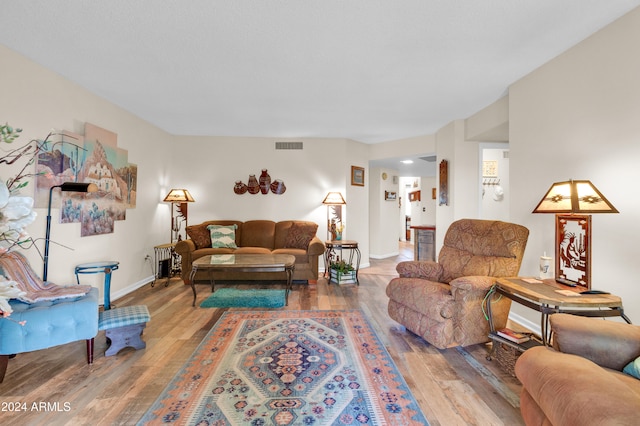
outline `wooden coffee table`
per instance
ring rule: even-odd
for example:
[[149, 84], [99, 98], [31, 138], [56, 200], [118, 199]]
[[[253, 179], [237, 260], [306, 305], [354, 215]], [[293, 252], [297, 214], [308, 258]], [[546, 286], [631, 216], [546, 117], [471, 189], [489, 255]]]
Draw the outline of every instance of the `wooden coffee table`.
[[[486, 300], [490, 300], [492, 293], [498, 293], [518, 303], [541, 313], [541, 325], [542, 343], [548, 346], [550, 337], [549, 322], [549, 315], [556, 313], [565, 313], [582, 316], [593, 317], [609, 317], [618, 316], [623, 318], [627, 323], [631, 323], [629, 319], [624, 313], [621, 297], [609, 294], [594, 294], [584, 295], [580, 294], [581, 289], [560, 284], [551, 279], [541, 281], [530, 278], [516, 277], [497, 279], [495, 284], [490, 290]], [[491, 332], [495, 332], [491, 311], [491, 303], [487, 303], [487, 310]]]
[[198, 270], [204, 270], [208, 271], [212, 292], [215, 292], [215, 282], [213, 274], [216, 272], [244, 272], [248, 273], [265, 272], [286, 272], [286, 278], [285, 302], [288, 306], [288, 296], [291, 289], [293, 272], [295, 267], [295, 258], [293, 255], [279, 254], [223, 254], [221, 255], [207, 255], [193, 261], [190, 279], [192, 289], [194, 297], [193, 302], [193, 306], [195, 306], [196, 299], [195, 276]]

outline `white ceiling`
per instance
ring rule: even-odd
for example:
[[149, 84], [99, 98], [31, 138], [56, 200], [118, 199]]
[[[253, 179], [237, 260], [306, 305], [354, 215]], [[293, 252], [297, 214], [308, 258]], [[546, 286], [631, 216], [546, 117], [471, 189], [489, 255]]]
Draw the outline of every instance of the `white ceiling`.
[[373, 143], [432, 133], [454, 119], [465, 118], [503, 96], [510, 84], [640, 4], [640, 0], [246, 0], [107, 0], [1, 0], [0, 42], [170, 133], [180, 135], [266, 136], [275, 138], [338, 137]]

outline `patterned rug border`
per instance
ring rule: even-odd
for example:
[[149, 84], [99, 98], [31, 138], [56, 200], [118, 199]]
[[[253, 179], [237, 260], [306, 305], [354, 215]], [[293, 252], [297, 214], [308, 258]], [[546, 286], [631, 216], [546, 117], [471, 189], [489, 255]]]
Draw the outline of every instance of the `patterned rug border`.
[[[206, 396], [196, 393], [197, 402], [186, 399], [196, 387], [206, 388], [206, 382], [193, 385], [194, 374], [200, 378], [206, 378], [214, 374], [222, 361], [227, 357], [226, 351], [232, 349], [231, 345], [242, 328], [235, 325], [247, 320], [320, 320], [335, 317], [343, 319], [346, 324], [353, 324], [353, 330], [347, 329], [347, 337], [357, 340], [350, 343], [354, 349], [359, 349], [355, 354], [347, 353], [357, 357], [359, 368], [363, 370], [370, 370], [363, 379], [372, 389], [363, 389], [361, 393], [374, 396], [379, 399], [375, 407], [368, 399], [366, 403], [380, 418], [369, 418], [366, 422], [355, 419], [350, 423], [340, 424], [356, 424], [429, 425], [425, 417], [389, 353], [368, 318], [361, 309], [320, 311], [304, 310], [240, 310], [224, 312], [192, 354], [140, 420], [137, 425], [162, 424], [191, 424], [185, 422]], [[210, 360], [206, 363], [201, 362], [201, 351], [206, 350], [207, 346], [213, 347], [208, 353]], [[225, 422], [210, 422], [204, 419], [197, 424], [217, 425], [230, 424]], [[314, 420], [311, 424], [315, 426], [325, 424]], [[165, 399], [171, 406], [165, 407]], [[217, 338], [218, 345], [212, 340]], [[385, 405], [382, 410], [378, 405]], [[370, 369], [373, 362], [376, 366]], [[270, 423], [254, 423], [257, 425]]]

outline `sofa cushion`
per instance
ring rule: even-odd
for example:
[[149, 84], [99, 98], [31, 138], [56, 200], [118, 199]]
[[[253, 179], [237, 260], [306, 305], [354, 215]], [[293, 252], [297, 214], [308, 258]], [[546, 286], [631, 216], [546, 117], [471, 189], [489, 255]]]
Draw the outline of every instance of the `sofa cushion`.
[[208, 225], [207, 228], [210, 232], [211, 238], [211, 248], [237, 248], [235, 240], [235, 232], [238, 226], [234, 224], [232, 225]]
[[275, 232], [275, 222], [266, 220], [253, 220], [251, 221], [247, 221], [242, 224], [242, 237], [239, 241], [239, 247], [262, 247], [270, 250], [274, 250]]
[[315, 235], [318, 227], [318, 225], [314, 223], [304, 222], [294, 222], [289, 229], [286, 238], [284, 247], [305, 250], [308, 248], [309, 244]]
[[293, 255], [296, 260], [296, 267], [300, 265], [300, 264], [304, 264], [309, 263], [309, 256], [306, 250], [290, 248], [282, 248], [280, 249], [276, 249], [272, 251], [272, 254], [280, 254]]
[[271, 250], [267, 249], [263, 247], [239, 247], [238, 249], [233, 252], [236, 254], [272, 254]]
[[205, 225], [199, 224], [201, 225], [189, 226], [186, 227], [186, 232], [189, 237], [194, 243], [197, 249], [199, 249], [211, 247], [211, 234]]

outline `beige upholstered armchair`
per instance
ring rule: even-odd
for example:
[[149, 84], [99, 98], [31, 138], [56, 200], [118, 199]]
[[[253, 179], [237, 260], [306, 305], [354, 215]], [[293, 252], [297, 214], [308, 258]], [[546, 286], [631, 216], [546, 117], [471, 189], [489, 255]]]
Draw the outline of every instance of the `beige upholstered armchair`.
[[[437, 262], [427, 261], [414, 261], [402, 262], [397, 265], [399, 276], [388, 284], [386, 292], [389, 298], [388, 310], [390, 317], [438, 348], [442, 349], [455, 346], [465, 346], [488, 341], [489, 327], [484, 308], [486, 293], [493, 284], [495, 277], [517, 276], [521, 263], [529, 233], [528, 229], [520, 225], [498, 221], [463, 219], [452, 223], [447, 232]], [[506, 326], [511, 300], [495, 295], [491, 301], [494, 324], [498, 328]]]

